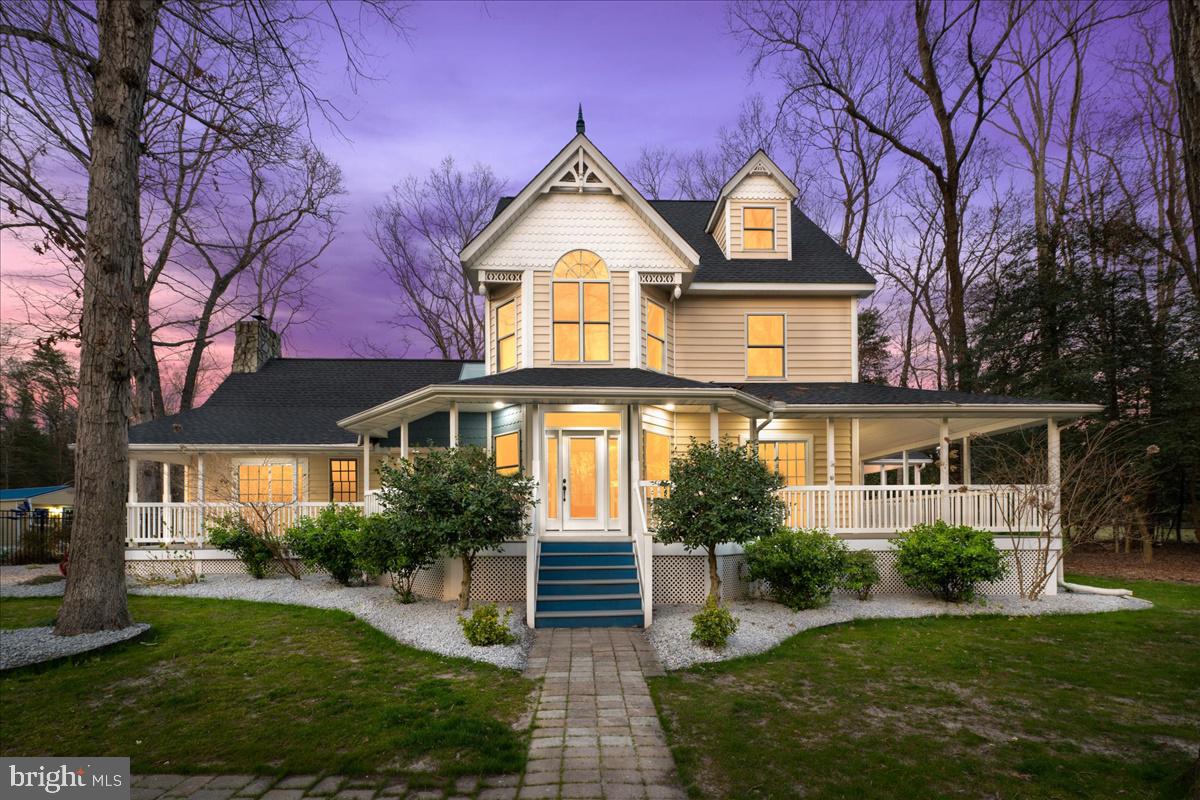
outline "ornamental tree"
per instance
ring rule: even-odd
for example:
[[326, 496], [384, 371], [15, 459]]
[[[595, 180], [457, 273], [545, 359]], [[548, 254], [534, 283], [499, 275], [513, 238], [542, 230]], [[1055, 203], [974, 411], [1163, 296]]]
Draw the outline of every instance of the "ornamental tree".
[[404, 520], [409, 530], [419, 530], [441, 542], [440, 551], [461, 558], [463, 571], [459, 608], [464, 611], [469, 606], [474, 562], [480, 552], [499, 549], [505, 541], [524, 538], [529, 532], [528, 510], [534, 501], [534, 481], [522, 474], [504, 475], [497, 473], [493, 456], [479, 447], [462, 447], [446, 450], [434, 450], [402, 460], [395, 466], [385, 466], [382, 470], [381, 503], [388, 512]]
[[691, 549], [707, 550], [710, 576], [710, 599], [720, 601], [720, 580], [717, 564], [716, 547], [724, 542], [741, 544], [774, 531], [784, 520], [785, 505], [776, 493], [784, 486], [784, 479], [760, 461], [753, 444], [743, 446], [727, 441], [717, 443], [692, 440], [686, 452], [670, 460], [670, 495], [652, 500], [652, 530], [658, 540], [667, 543], [681, 543]]

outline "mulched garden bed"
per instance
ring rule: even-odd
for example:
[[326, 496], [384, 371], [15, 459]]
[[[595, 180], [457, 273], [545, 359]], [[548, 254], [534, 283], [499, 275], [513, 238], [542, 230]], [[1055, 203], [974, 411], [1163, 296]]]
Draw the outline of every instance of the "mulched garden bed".
[[1168, 542], [1162, 545], [1154, 547], [1152, 564], [1143, 564], [1140, 544], [1136, 543], [1131, 553], [1114, 553], [1111, 544], [1089, 544], [1072, 549], [1065, 558], [1065, 569], [1069, 572], [1131, 580], [1161, 580], [1194, 583], [1200, 583], [1200, 544], [1192, 542]]

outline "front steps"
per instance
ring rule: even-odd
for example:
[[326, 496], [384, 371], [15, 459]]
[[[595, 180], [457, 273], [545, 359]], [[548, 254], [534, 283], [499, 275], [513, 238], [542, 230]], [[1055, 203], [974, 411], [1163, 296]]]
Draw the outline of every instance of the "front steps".
[[536, 627], [642, 627], [643, 616], [636, 562], [631, 541], [609, 539], [589, 541], [542, 541], [539, 561], [535, 621]]

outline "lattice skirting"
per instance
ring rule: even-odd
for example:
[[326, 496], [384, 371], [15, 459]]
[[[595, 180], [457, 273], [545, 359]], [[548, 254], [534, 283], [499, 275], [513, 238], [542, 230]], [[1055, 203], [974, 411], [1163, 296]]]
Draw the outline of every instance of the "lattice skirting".
[[[164, 557], [155, 559], [137, 560], [126, 560], [125, 567], [127, 576], [140, 580], [173, 580], [187, 575], [194, 570], [196, 576], [214, 575], [245, 575], [246, 571], [241, 561], [236, 559], [208, 559], [174, 558]], [[286, 573], [281, 565], [275, 561], [268, 568], [268, 575], [282, 575]], [[301, 564], [297, 564], [302, 574], [315, 574], [322, 571], [310, 569]]]
[[419, 571], [414, 579], [413, 588], [414, 594], [420, 597], [439, 600], [443, 598], [445, 578], [445, 571], [443, 562], [439, 561], [429, 569]]
[[707, 594], [707, 561], [705, 556], [678, 555], [659, 555], [653, 557], [653, 595], [655, 604], [701, 604]]
[[523, 602], [526, 595], [526, 577], [525, 558], [521, 556], [478, 556], [475, 561], [472, 578], [471, 601], [500, 602]]

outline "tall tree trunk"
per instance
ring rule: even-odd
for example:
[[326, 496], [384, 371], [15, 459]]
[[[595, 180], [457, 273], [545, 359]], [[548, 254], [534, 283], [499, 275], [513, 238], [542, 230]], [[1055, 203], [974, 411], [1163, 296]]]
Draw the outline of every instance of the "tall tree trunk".
[[156, 0], [98, 0], [97, 5], [99, 55], [95, 67], [92, 115], [93, 121], [87, 207], [88, 223], [81, 322], [75, 515], [70, 543], [70, 569], [55, 632], [66, 635], [124, 628], [130, 624], [125, 585], [123, 546], [128, 475], [128, 416], [130, 412], [130, 361], [132, 338], [134, 273], [142, 268], [139, 196], [139, 138], [158, 11]]
[[462, 568], [463, 572], [460, 592], [458, 610], [466, 610], [469, 608], [472, 585], [472, 577], [474, 556], [462, 555]]
[[708, 563], [710, 578], [710, 585], [709, 598], [719, 604], [721, 596], [721, 583], [715, 546], [708, 546]]
[[1200, 8], [1195, 0], [1171, 0], [1169, 7], [1175, 83], [1179, 101], [1179, 111], [1184, 169], [1193, 228], [1193, 249], [1200, 248]]

